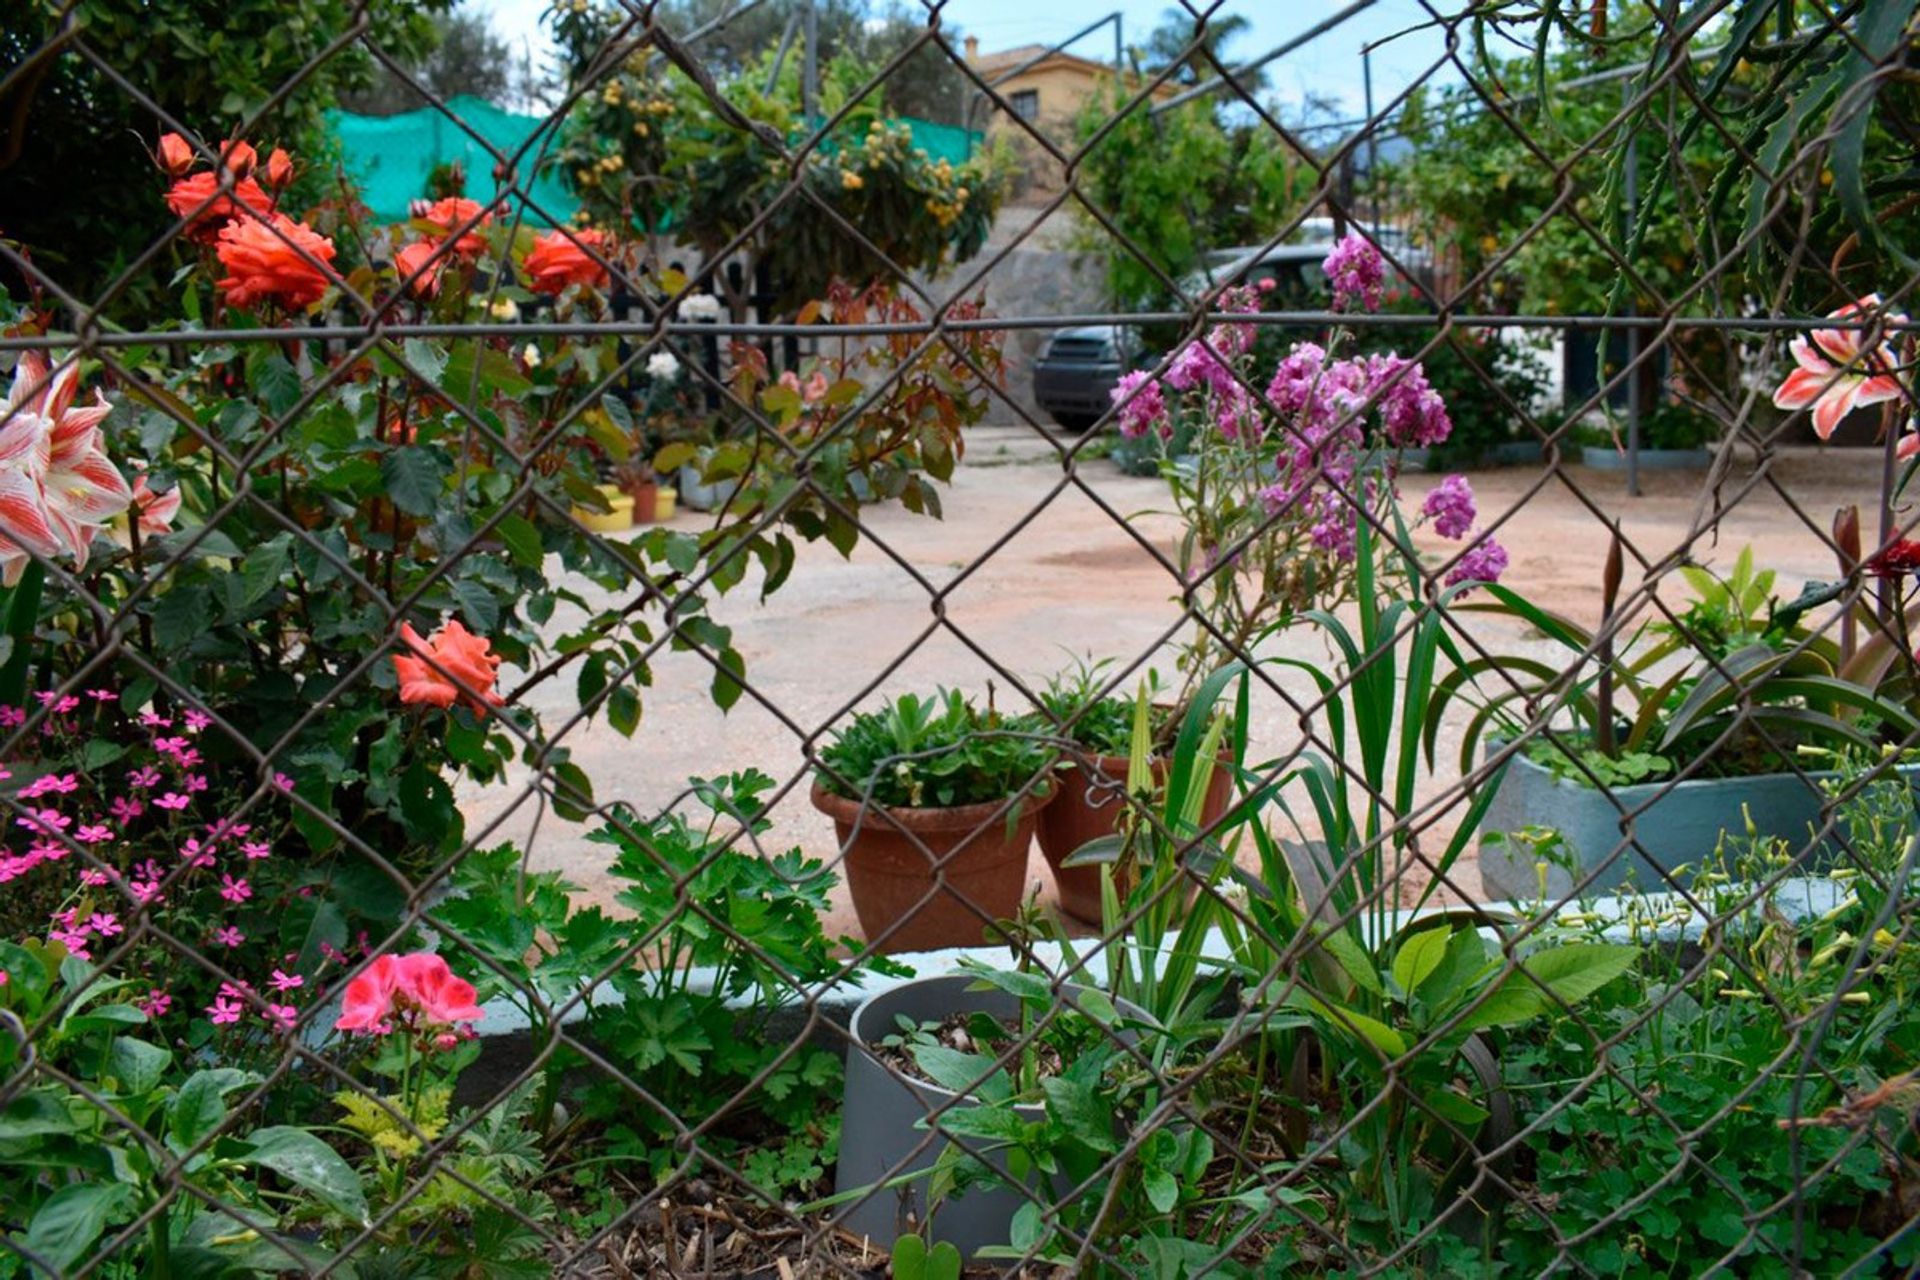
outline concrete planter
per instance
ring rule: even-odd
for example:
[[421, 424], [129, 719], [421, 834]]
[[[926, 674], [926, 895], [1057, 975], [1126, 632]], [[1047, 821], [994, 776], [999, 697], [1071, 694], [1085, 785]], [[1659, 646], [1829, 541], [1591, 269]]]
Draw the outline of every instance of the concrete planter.
[[1437, 459], [1433, 449], [1421, 447], [1408, 448], [1401, 451], [1400, 461], [1403, 471], [1419, 473], [1482, 469], [1539, 464], [1544, 455], [1542, 445], [1537, 441], [1511, 441], [1492, 446], [1476, 457], [1466, 458], [1449, 458], [1443, 450]]
[[[1493, 898], [1530, 901], [1540, 893], [1538, 873], [1528, 849], [1509, 840], [1486, 841], [1487, 832], [1513, 833], [1530, 825], [1558, 830], [1581, 875], [1613, 858], [1585, 891], [1600, 896], [1623, 886], [1630, 868], [1643, 891], [1665, 887], [1658, 871], [1699, 863], [1713, 853], [1724, 830], [1744, 834], [1749, 816], [1757, 832], [1804, 844], [1821, 823], [1824, 797], [1816, 784], [1835, 775], [1785, 773], [1627, 786], [1606, 791], [1560, 778], [1522, 754], [1513, 756], [1481, 823], [1480, 864], [1483, 889]], [[1576, 880], [1567, 867], [1548, 868], [1546, 890], [1548, 898], [1565, 896]], [[1823, 843], [1804, 870], [1830, 863], [1834, 851]], [[1629, 834], [1623, 827], [1630, 820], [1632, 841], [1614, 858]]]
[[[877, 1060], [865, 1046], [896, 1031], [902, 1016], [917, 1024], [937, 1022], [956, 1012], [983, 1012], [1003, 1021], [1018, 1017], [1018, 1001], [1000, 989], [974, 991], [975, 978], [959, 974], [919, 979], [865, 999], [851, 1016], [840, 1149], [834, 1182], [837, 1197], [868, 1188], [872, 1192], [840, 1208], [834, 1224], [885, 1251], [902, 1234], [923, 1233], [932, 1241], [948, 1241], [969, 1259], [984, 1249], [1009, 1243], [1011, 1218], [1030, 1198], [1011, 1187], [977, 1185], [937, 1206], [929, 1219], [926, 1176], [914, 1178], [900, 1186], [883, 1185], [908, 1174], [930, 1169], [947, 1143], [955, 1144], [1005, 1174], [1005, 1158], [990, 1141], [931, 1135], [923, 1123], [933, 1110], [974, 1106], [967, 1098], [929, 1082], [905, 1077]], [[1023, 1119], [1043, 1119], [1043, 1105], [1019, 1106]], [[1119, 1008], [1129, 1017], [1145, 1019], [1140, 1010], [1122, 1003]], [[1055, 1193], [1071, 1190], [1070, 1184], [1060, 1182]]]
[[[1711, 465], [1714, 450], [1706, 448], [1674, 450], [1641, 448], [1638, 455], [1638, 464], [1641, 470], [1703, 470]], [[1586, 445], [1581, 448], [1581, 459], [1584, 465], [1598, 470], [1613, 471], [1625, 471], [1628, 461], [1626, 453], [1611, 446]]]

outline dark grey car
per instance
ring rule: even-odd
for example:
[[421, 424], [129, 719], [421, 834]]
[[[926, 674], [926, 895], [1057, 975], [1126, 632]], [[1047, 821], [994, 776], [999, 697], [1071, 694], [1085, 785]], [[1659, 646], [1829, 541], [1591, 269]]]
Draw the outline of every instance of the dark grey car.
[[1090, 325], [1061, 329], [1052, 335], [1033, 366], [1034, 397], [1039, 406], [1066, 430], [1085, 431], [1111, 408], [1111, 392], [1121, 376], [1132, 367], [1139, 340], [1130, 329], [1114, 325]]

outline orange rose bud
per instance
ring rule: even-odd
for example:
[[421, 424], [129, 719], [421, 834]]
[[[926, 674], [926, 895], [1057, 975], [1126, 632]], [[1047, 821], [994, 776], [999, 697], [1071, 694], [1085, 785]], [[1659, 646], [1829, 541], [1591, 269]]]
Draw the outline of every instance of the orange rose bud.
[[275, 148], [271, 153], [265, 167], [266, 185], [275, 189], [283, 188], [293, 177], [294, 167], [290, 156], [284, 149]]
[[176, 133], [167, 133], [160, 138], [155, 151], [155, 158], [160, 168], [170, 176], [178, 178], [192, 166], [194, 158], [193, 148], [184, 137]]
[[253, 146], [241, 140], [230, 140], [223, 143], [221, 149], [222, 165], [237, 177], [243, 177], [251, 174], [258, 162], [257, 152]]
[[396, 272], [414, 294], [423, 297], [431, 297], [437, 294], [441, 272], [446, 260], [435, 243], [428, 241], [418, 241], [405, 246], [396, 253], [394, 263]]

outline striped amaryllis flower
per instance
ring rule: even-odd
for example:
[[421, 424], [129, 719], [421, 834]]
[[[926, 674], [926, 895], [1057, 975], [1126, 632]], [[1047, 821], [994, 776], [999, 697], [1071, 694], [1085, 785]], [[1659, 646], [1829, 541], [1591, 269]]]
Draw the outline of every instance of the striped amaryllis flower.
[[84, 566], [94, 534], [130, 506], [133, 491], [104, 451], [99, 425], [111, 408], [96, 389], [93, 404], [75, 405], [79, 365], [70, 361], [51, 373], [44, 357], [31, 352], [20, 357], [0, 429], [0, 583], [16, 584], [31, 554], [46, 556], [71, 553], [77, 566]]
[[[1857, 407], [1898, 398], [1905, 394], [1896, 373], [1897, 357], [1891, 341], [1883, 339], [1868, 347], [1866, 330], [1850, 329], [1815, 329], [1808, 335], [1794, 338], [1789, 347], [1797, 366], [1771, 397], [1776, 407], [1792, 411], [1812, 406], [1812, 419], [1816, 434], [1823, 440], [1830, 438], [1843, 418]], [[1831, 313], [1828, 318], [1847, 321], [1868, 319], [1883, 309], [1880, 296], [1873, 292]], [[1905, 324], [1907, 318], [1900, 313], [1886, 313], [1884, 322]]]

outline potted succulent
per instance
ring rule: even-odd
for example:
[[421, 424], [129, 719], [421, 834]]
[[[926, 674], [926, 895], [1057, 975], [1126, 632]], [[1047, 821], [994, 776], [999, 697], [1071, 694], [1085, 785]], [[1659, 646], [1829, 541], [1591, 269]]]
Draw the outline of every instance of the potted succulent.
[[1848, 627], [1809, 626], [1807, 614], [1842, 595], [1843, 587], [1816, 585], [1791, 603], [1773, 596], [1773, 572], [1755, 570], [1751, 549], [1742, 550], [1726, 580], [1694, 565], [1680, 569], [1698, 597], [1675, 618], [1642, 625], [1616, 646], [1609, 638], [1620, 580], [1622, 547], [1617, 538], [1606, 569], [1601, 637], [1499, 586], [1487, 587], [1494, 600], [1455, 608], [1510, 616], [1579, 656], [1563, 662], [1523, 655], [1485, 656], [1461, 663], [1440, 682], [1425, 734], [1430, 758], [1446, 703], [1464, 694], [1477, 704], [1460, 746], [1463, 772], [1472, 772], [1478, 756], [1505, 761], [1481, 821], [1480, 876], [1489, 895], [1522, 900], [1617, 888], [1634, 868], [1659, 876], [1712, 855], [1723, 831], [1786, 838], [1816, 861], [1830, 853], [1824, 841], [1809, 843], [1832, 804], [1823, 787], [1829, 775], [1802, 767], [1797, 748], [1875, 748], [1883, 731], [1901, 738], [1920, 730], [1907, 702], [1905, 673], [1884, 669], [1882, 640], [1853, 648], [1851, 627], [1872, 618], [1854, 602], [1847, 605]]
[[853, 718], [822, 751], [811, 801], [833, 819], [845, 858], [847, 880], [864, 933], [883, 953], [979, 944], [988, 925], [1016, 915], [1027, 888], [1027, 859], [1038, 815], [1053, 797], [1050, 750], [1030, 733], [1004, 723], [996, 711], [977, 707], [956, 690], [943, 690], [926, 699], [909, 693]]
[[[1093, 861], [1069, 861], [1076, 851], [1116, 834], [1127, 805], [1130, 748], [1137, 708], [1136, 700], [1108, 693], [1099, 675], [1106, 663], [1082, 664], [1051, 679], [1039, 696], [1042, 711], [1033, 718], [1037, 732], [1066, 738], [1057, 767], [1057, 796], [1041, 813], [1037, 828], [1038, 844], [1054, 875], [1060, 907], [1068, 914], [1087, 923], [1100, 923], [1102, 910], [1099, 864]], [[1231, 747], [1222, 751], [1222, 763], [1210, 775], [1198, 822], [1201, 830], [1213, 827], [1225, 812], [1232, 795]], [[1150, 729], [1154, 743], [1162, 742], [1172, 713], [1165, 705], [1149, 705]], [[1149, 765], [1156, 789], [1166, 786], [1170, 756], [1163, 750], [1153, 753]], [[1123, 897], [1127, 886], [1124, 869], [1116, 868]]]
[[[1005, 972], [971, 964], [965, 972], [913, 980], [867, 998], [852, 1014], [840, 1146], [835, 1178], [836, 1225], [885, 1249], [911, 1234], [969, 1257], [1020, 1251], [1034, 1199], [1015, 1180], [1033, 1184], [1043, 1157], [1060, 1200], [1117, 1149], [1125, 1091], [1142, 1089], [1136, 1047], [1152, 1023], [1138, 1008], [1085, 986], [1053, 981], [1034, 971]], [[1091, 1189], [1077, 1198], [1088, 1220], [1096, 1216], [1102, 1195]], [[1114, 1142], [1103, 1142], [1100, 1125], [1113, 1130]], [[1018, 1142], [1004, 1140], [1016, 1127], [1025, 1133]]]

